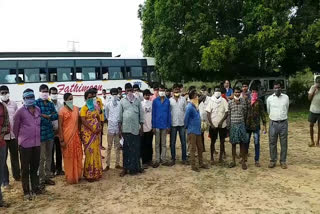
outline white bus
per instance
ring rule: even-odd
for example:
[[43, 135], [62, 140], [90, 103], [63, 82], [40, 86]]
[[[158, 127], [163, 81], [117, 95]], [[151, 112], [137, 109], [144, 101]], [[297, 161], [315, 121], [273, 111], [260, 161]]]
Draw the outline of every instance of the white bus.
[[155, 62], [154, 58], [126, 59], [122, 58], [102, 57], [49, 57], [45, 58], [41, 57], [37, 58], [24, 57], [22, 58], [0, 58], [0, 85], [8, 85], [10, 92], [10, 99], [16, 101], [20, 106], [22, 103], [22, 94], [25, 89], [30, 88], [34, 90], [36, 98], [38, 98], [39, 88], [40, 84], [47, 84], [49, 88], [54, 87], [58, 88], [59, 98], [61, 101], [65, 93], [72, 93], [74, 97], [74, 104], [80, 107], [84, 104], [84, 92], [91, 88], [98, 88], [98, 95], [101, 95], [103, 89], [107, 89], [107, 93], [112, 88], [122, 87], [124, 90], [124, 85], [128, 82], [139, 85], [142, 90], [149, 88], [148, 83], [153, 82], [157, 80], [157, 76], [154, 68]]

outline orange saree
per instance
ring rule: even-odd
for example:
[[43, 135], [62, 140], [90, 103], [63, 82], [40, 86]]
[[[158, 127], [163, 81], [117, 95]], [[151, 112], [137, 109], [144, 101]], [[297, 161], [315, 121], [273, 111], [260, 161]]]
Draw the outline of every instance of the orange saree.
[[63, 138], [65, 145], [62, 149], [64, 164], [64, 168], [67, 182], [71, 184], [78, 183], [81, 177], [82, 173], [82, 161], [83, 157], [82, 146], [79, 134], [79, 125], [78, 127], [79, 119], [79, 111], [78, 107], [74, 106], [72, 112], [68, 107], [64, 106], [59, 112], [59, 122], [61, 130], [60, 132]]

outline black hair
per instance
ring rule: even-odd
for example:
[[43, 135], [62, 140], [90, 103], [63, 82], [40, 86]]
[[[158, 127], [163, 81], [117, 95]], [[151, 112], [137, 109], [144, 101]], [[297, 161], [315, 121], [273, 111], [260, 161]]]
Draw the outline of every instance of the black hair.
[[102, 92], [106, 92], [106, 89], [103, 89]]
[[98, 89], [97, 88], [93, 88], [91, 89], [94, 94], [97, 94], [98, 93]]
[[139, 85], [138, 84], [134, 84], [133, 87], [133, 89], [140, 89]]
[[203, 84], [200, 88], [200, 90], [205, 91], [207, 90], [207, 87], [204, 85]]
[[249, 83], [247, 81], [243, 81], [245, 82], [242, 82], [242, 86], [247, 85], [245, 86], [249, 86]]
[[320, 76], [318, 76], [315, 78], [315, 82], [316, 81], [320, 80]]
[[190, 86], [188, 89], [189, 92], [191, 92], [191, 91], [196, 89], [196, 87], [194, 86]]
[[226, 94], [226, 89], [224, 87], [220, 87], [221, 91], [222, 94]]
[[243, 91], [238, 87], [235, 87], [234, 90], [235, 92], [236, 90], [241, 92]]
[[122, 91], [122, 89], [123, 88], [119, 87], [117, 89]]
[[212, 88], [208, 88], [208, 93], [211, 94], [212, 90]]
[[73, 95], [70, 93], [65, 93], [63, 97], [64, 101], [68, 101], [66, 100], [71, 96]]
[[153, 89], [159, 89], [159, 83], [155, 82], [154, 84], [153, 82]]
[[165, 86], [162, 84], [160, 84], [159, 86], [159, 90], [161, 87], [161, 89], [165, 89]]
[[181, 89], [179, 88], [181, 88], [179, 84], [175, 83], [177, 84], [174, 84], [172, 88], [173, 90], [177, 88]]
[[126, 83], [125, 86], [125, 90], [130, 89], [132, 89], [132, 84], [130, 83]]
[[9, 89], [6, 85], [2, 85], [1, 87], [0, 85], [0, 91], [4, 91], [5, 90], [9, 91]]
[[143, 92], [143, 96], [147, 95], [151, 95], [151, 91], [149, 89], [145, 89]]
[[113, 95], [118, 95], [118, 89], [117, 88], [113, 88], [110, 90], [110, 94]]
[[84, 95], [85, 99], [86, 101], [87, 99], [89, 95], [89, 94], [93, 94], [93, 93], [91, 89], [90, 89], [86, 91]]
[[168, 88], [164, 91], [169, 92], [173, 91], [172, 90], [171, 88]]
[[27, 89], [23, 91], [23, 93], [30, 92], [34, 92], [32, 89], [28, 88]]
[[275, 86], [276, 85], [280, 85], [281, 87], [281, 82], [278, 80], [276, 80], [273, 85]]
[[46, 84], [42, 84], [41, 86], [40, 84], [39, 91], [40, 93], [41, 91], [42, 90], [46, 89], [49, 90], [49, 88]]
[[189, 98], [190, 100], [194, 98], [193, 97], [197, 94], [197, 91], [194, 89], [190, 91], [189, 94]]
[[53, 91], [57, 91], [58, 92], [57, 88], [55, 87], [51, 87], [49, 90], [49, 94], [53, 93], [51, 92]]
[[254, 85], [251, 86], [251, 92], [253, 90], [258, 91], [258, 86], [254, 84]]

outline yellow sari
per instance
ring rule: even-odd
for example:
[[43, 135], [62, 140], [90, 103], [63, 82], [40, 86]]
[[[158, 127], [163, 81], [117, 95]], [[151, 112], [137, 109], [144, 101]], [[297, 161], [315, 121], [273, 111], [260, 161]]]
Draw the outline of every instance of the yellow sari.
[[[85, 159], [84, 166], [84, 177], [88, 180], [96, 180], [102, 177], [102, 164], [100, 146], [100, 134], [92, 133], [92, 131], [82, 124], [81, 127], [81, 134], [82, 142], [84, 146]], [[100, 126], [100, 121], [98, 121], [97, 117], [100, 117], [99, 112], [96, 108], [95, 110], [91, 112], [86, 105], [81, 108], [80, 115], [81, 117], [85, 117], [86, 122], [87, 121], [94, 131]]]

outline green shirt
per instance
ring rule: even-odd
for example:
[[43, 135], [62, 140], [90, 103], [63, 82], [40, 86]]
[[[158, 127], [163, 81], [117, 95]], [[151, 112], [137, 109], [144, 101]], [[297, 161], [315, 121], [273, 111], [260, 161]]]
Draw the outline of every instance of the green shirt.
[[122, 123], [122, 133], [130, 133], [134, 135], [139, 135], [140, 128], [140, 124], [143, 124], [144, 120], [143, 110], [142, 107], [141, 103], [139, 99], [135, 98], [133, 102], [130, 102], [127, 98], [123, 98], [120, 102], [120, 123]]

